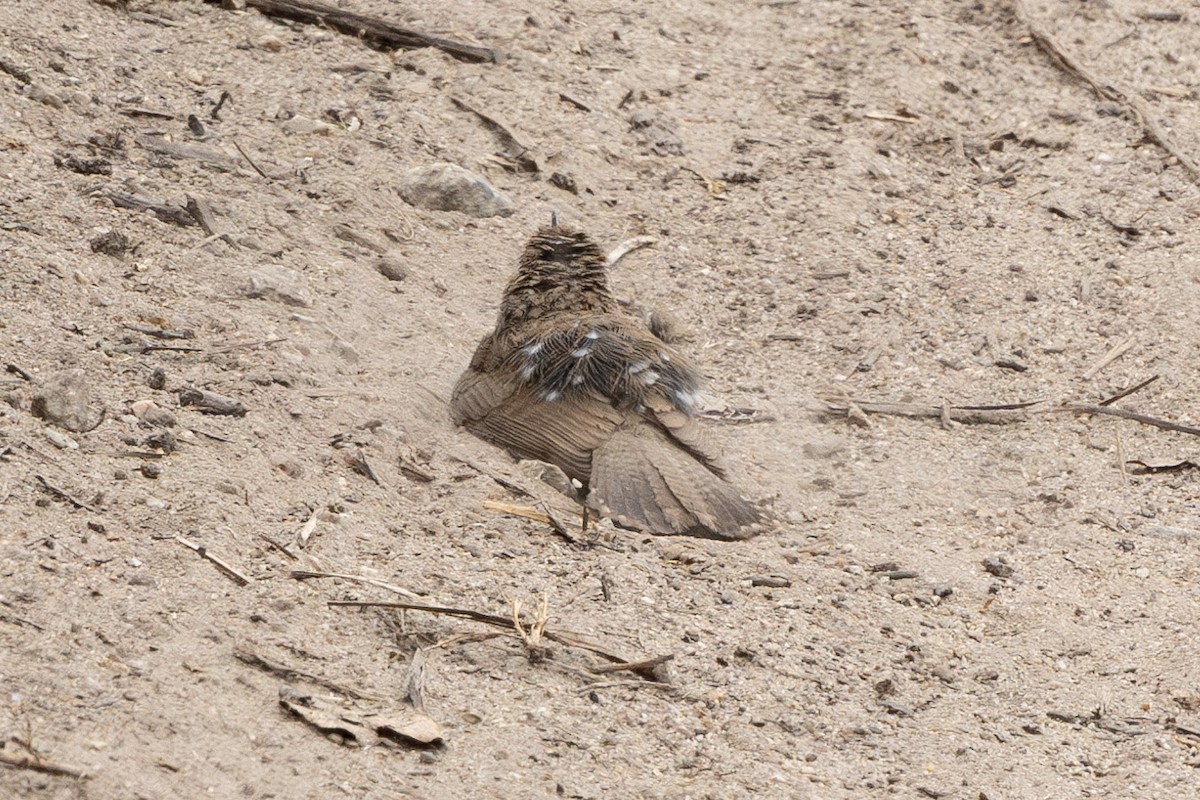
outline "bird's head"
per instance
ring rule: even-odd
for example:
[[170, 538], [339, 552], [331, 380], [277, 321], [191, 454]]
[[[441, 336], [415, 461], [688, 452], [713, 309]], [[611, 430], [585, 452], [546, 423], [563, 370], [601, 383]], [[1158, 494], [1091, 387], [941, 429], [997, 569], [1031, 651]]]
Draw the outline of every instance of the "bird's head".
[[572, 311], [587, 312], [608, 312], [614, 303], [608, 288], [605, 256], [598, 245], [586, 234], [562, 224], [555, 223], [541, 228], [529, 239], [520, 260], [518, 271], [507, 286], [501, 310], [502, 322], [515, 323], [553, 314]]

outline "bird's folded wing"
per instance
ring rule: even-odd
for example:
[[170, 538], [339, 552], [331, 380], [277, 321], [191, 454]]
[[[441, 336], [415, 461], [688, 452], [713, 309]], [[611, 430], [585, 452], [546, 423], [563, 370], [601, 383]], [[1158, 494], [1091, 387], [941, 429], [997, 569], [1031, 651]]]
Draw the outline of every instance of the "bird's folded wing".
[[646, 421], [638, 420], [617, 430], [593, 453], [590, 501], [618, 525], [659, 534], [682, 534], [729, 540], [748, 538], [758, 531], [755, 525], [761, 518], [759, 512], [732, 487], [672, 440], [659, 428]]
[[718, 460], [713, 454], [712, 444], [703, 425], [695, 418], [677, 406], [670, 397], [659, 393], [647, 396], [644, 417], [655, 426], [661, 429], [663, 433], [679, 447], [691, 454], [694, 458], [716, 476], [724, 478], [725, 473]]
[[569, 476], [587, 485], [591, 475], [592, 452], [609, 438], [625, 417], [603, 398], [595, 395], [574, 395], [567, 401], [546, 401], [532, 387], [500, 372], [484, 373], [469, 369], [460, 379], [453, 392], [450, 409], [453, 421], [483, 439], [504, 448], [516, 457], [536, 459], [559, 466]]

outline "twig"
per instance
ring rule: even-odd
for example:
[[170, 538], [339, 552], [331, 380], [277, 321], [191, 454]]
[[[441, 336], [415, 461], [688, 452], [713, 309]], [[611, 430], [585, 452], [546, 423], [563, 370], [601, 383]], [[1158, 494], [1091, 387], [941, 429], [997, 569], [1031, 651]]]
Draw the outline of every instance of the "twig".
[[620, 671], [631, 670], [629, 671], [652, 670], [672, 660], [674, 656], [669, 654], [655, 657], [637, 662], [632, 662], [621, 664], [612, 664], [598, 667], [591, 669], [591, 673], [604, 674]]
[[76, 498], [66, 491], [52, 484], [43, 476], [39, 474], [34, 476], [47, 491], [59, 498], [65, 500], [78, 508], [86, 510], [95, 513], [100, 513], [95, 507], [81, 501]]
[[265, 533], [260, 533], [259, 536], [270, 545], [281, 552], [291, 560], [297, 560], [298, 556], [294, 553], [285, 545], [277, 541], [272, 537]]
[[382, 20], [341, 10], [321, 3], [298, 0], [246, 0], [246, 6], [268, 16], [294, 20], [302, 23], [325, 26], [346, 34], [359, 37], [370, 46], [380, 49], [435, 47], [462, 61], [475, 62], [495, 62], [498, 58], [492, 48], [445, 39], [394, 25]]
[[141, 147], [152, 152], [174, 158], [195, 160], [220, 168], [231, 170], [238, 166], [237, 160], [219, 149], [205, 145], [198, 144], [174, 142], [159, 136], [147, 135], [134, 135], [134, 141]]
[[1145, 135], [1178, 161], [1189, 174], [1193, 181], [1200, 182], [1200, 165], [1176, 146], [1168, 133], [1151, 115], [1147, 106], [1142, 100], [1118, 89], [1109, 82], [1099, 79], [1069, 54], [1065, 52], [1048, 31], [1035, 22], [1029, 14], [1022, 0], [1011, 0], [1015, 16], [1027, 29], [1033, 41], [1063, 70], [1088, 84], [1101, 97], [1125, 105], [1135, 114]]
[[576, 99], [564, 93], [560, 92], [558, 96], [561, 101], [568, 103], [579, 110], [586, 112], [590, 112], [591, 110], [587, 105]]
[[[42, 625], [14, 614], [0, 613], [0, 621], [10, 622], [15, 625], [31, 627], [39, 631], [44, 631], [45, 629]], [[6, 600], [0, 599], [0, 604], [11, 608], [12, 604]]]
[[[467, 609], [396, 602], [341, 601], [329, 601], [330, 607], [391, 608], [419, 611], [462, 618], [518, 633], [519, 629], [513, 619]], [[540, 633], [544, 638], [557, 643], [591, 652], [615, 664], [622, 665], [639, 675], [650, 680], [659, 680], [652, 670], [662, 662], [655, 659], [640, 661], [632, 661], [610, 653], [596, 646], [568, 634], [552, 632], [543, 628]], [[653, 662], [653, 666], [642, 666]], [[668, 661], [672, 656], [664, 656]]]
[[[989, 406], [948, 406], [950, 420], [967, 424], [1008, 424], [1027, 420], [1030, 414], [1064, 413], [1106, 415], [1150, 425], [1165, 430], [1200, 436], [1200, 429], [1139, 413], [1102, 405], [1068, 402], [1055, 406], [1035, 407], [1044, 404], [1037, 402]], [[918, 418], [945, 419], [947, 406], [928, 404], [872, 402], [841, 397], [822, 399], [826, 412], [848, 416], [856, 409], [870, 413]]]
[[357, 575], [299, 570], [290, 572], [291, 577], [298, 580], [303, 580], [329, 578], [339, 579], [378, 587], [413, 600], [419, 600], [421, 596], [416, 593], [380, 580]]
[[425, 713], [423, 698], [423, 694], [425, 670], [425, 649], [417, 648], [412, 654], [409, 664], [406, 678], [404, 699], [418, 712]]
[[233, 652], [234, 656], [243, 662], [267, 672], [286, 679], [300, 678], [348, 696], [360, 699], [378, 701], [382, 698], [359, 691], [314, 674], [280, 662], [272, 661], [261, 655], [243, 648], [236, 648]]
[[517, 140], [507, 128], [489, 115], [479, 111], [461, 100], [451, 97], [451, 102], [458, 108], [474, 115], [483, 123], [485, 127], [495, 135], [501, 146], [500, 156], [514, 164], [519, 172], [527, 172], [536, 173], [541, 170], [533, 157], [529, 155], [529, 149]]
[[1141, 390], [1159, 379], [1158, 375], [1153, 376], [1106, 399], [1097, 404], [1103, 406], [1108, 406]]
[[109, 190], [105, 194], [115, 206], [136, 211], [152, 211], [159, 220], [184, 227], [193, 226], [197, 224], [193, 217], [182, 206], [170, 205], [152, 198], [140, 195], [133, 195]]
[[215, 565], [220, 571], [240, 585], [244, 586], [249, 584], [249, 579], [233, 567], [223, 560], [209, 552], [206, 546], [191, 541], [180, 535], [176, 535], [174, 539], [198, 554]]
[[1082, 378], [1085, 380], [1089, 380], [1096, 376], [1099, 372], [1112, 363], [1129, 350], [1136, 343], [1136, 336], [1130, 335], [1107, 351], [1099, 360], [1083, 373]]
[[318, 511], [314, 509], [309, 517], [297, 532], [295, 538], [300, 547], [306, 547], [310, 537], [315, 530], [318, 523]]
[[123, 328], [147, 335], [152, 337], [164, 339], [191, 339], [195, 338], [195, 332], [190, 329], [167, 329], [143, 325], [128, 323], [122, 323]]
[[47, 774], [70, 777], [78, 779], [86, 779], [91, 778], [84, 771], [58, 764], [43, 761], [32, 756], [23, 756], [11, 755], [0, 751], [0, 766], [19, 769], [27, 769]]
[[[236, 139], [232, 139], [232, 143], [235, 148], [252, 169], [265, 179], [271, 180], [271, 176], [264, 172], [248, 154]], [[222, 93], [222, 101], [227, 95], [227, 93]], [[214, 109], [214, 116], [217, 110]]]
[[590, 692], [598, 689], [626, 687], [633, 688], [655, 688], [664, 690], [670, 692], [675, 692], [679, 690], [673, 684], [652, 680], [633, 681], [631, 680], [613, 680], [611, 681], [601, 681], [588, 684], [582, 687], [578, 691], [582, 693]]
[[533, 493], [515, 481], [499, 474], [468, 458], [450, 453], [451, 459], [459, 462], [481, 474], [490, 478], [503, 487], [512, 491], [521, 496], [534, 497]]
[[657, 239], [651, 236], [637, 236], [623, 242], [613, 249], [608, 255], [606, 259], [607, 265], [610, 267], [614, 266], [629, 254], [639, 249], [650, 246], [656, 243]]
[[206, 200], [191, 195], [187, 195], [186, 209], [209, 236], [219, 238], [235, 248], [239, 246], [228, 231], [220, 230], [214, 213]]
[[966, 424], [1006, 424], [1025, 419], [1025, 414], [1016, 414], [1037, 405], [1039, 401], [1025, 403], [989, 406], [961, 406], [927, 405], [908, 403], [876, 402], [845, 398], [827, 398], [822, 401], [829, 413], [851, 415], [854, 411], [895, 416], [949, 420]]
[[1108, 406], [1070, 403], [1063, 406], [1061, 410], [1067, 411], [1078, 414], [1090, 414], [1111, 416], [1133, 421], [1170, 431], [1183, 433], [1195, 436], [1200, 436], [1200, 428], [1185, 425], [1142, 414]]

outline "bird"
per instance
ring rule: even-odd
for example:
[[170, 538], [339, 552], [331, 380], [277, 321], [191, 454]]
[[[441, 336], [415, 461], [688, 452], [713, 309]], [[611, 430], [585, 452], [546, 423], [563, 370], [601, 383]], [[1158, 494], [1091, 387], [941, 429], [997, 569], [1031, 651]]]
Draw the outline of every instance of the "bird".
[[587, 509], [594, 509], [620, 527], [660, 535], [684, 535], [723, 540], [744, 540], [761, 531], [763, 515], [727, 481], [725, 472], [705, 446], [699, 414], [702, 394], [699, 370], [669, 341], [662, 325], [650, 325], [627, 312], [609, 290], [607, 258], [590, 235], [558, 221], [557, 214], [530, 237], [503, 294], [494, 330], [480, 341], [469, 364], [452, 391], [449, 414], [455, 425], [521, 459], [534, 459], [558, 466], [579, 490], [586, 527]]

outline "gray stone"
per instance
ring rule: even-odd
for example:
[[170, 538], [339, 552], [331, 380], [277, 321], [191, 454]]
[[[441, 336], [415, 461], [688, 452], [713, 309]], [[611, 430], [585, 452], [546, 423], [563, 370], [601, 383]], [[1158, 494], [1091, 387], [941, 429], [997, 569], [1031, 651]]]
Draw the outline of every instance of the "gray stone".
[[509, 216], [513, 213], [513, 206], [510, 200], [491, 186], [485, 179], [457, 165], [448, 163], [438, 163], [409, 170], [400, 186], [400, 194], [405, 201], [416, 207], [438, 211], [460, 211], [474, 217]]
[[77, 432], [89, 430], [93, 426], [94, 418], [89, 412], [88, 401], [88, 388], [83, 369], [68, 369], [50, 375], [32, 399], [31, 410], [36, 416], [65, 429]]
[[306, 286], [303, 275], [298, 271], [278, 265], [262, 265], [249, 271], [247, 284], [242, 291], [246, 297], [272, 300], [287, 305], [301, 307], [308, 307], [312, 305], [312, 297]]

